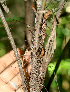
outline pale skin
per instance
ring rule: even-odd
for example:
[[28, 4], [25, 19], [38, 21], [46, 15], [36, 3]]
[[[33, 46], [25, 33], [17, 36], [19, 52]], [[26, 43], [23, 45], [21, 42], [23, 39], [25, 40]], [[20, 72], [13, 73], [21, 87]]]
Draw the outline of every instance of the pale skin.
[[[5, 55], [4, 56], [0, 58], [0, 92], [24, 92], [22, 84], [22, 82], [19, 71], [18, 65], [16, 61], [15, 62], [16, 59], [14, 55], [14, 53], [15, 52], [11, 51]], [[31, 65], [29, 64], [30, 60], [30, 51], [28, 51], [27, 53], [26, 51], [25, 58], [22, 57], [21, 60], [23, 61], [24, 60], [23, 66], [27, 61], [27, 65], [28, 63], [27, 67], [24, 67], [24, 72], [26, 77], [30, 77], [29, 76], [31, 69]], [[18, 49], [17, 48], [19, 55], [22, 55], [22, 52]]]

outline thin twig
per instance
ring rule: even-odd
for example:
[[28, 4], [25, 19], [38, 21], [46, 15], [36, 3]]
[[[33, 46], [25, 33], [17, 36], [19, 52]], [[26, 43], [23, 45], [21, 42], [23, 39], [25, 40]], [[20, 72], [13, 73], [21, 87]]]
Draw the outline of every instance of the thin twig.
[[27, 90], [26, 83], [26, 79], [24, 75], [24, 73], [22, 67], [22, 63], [18, 54], [18, 51], [17, 51], [15, 43], [9, 28], [4, 16], [2, 11], [0, 6], [0, 17], [2, 21], [6, 31], [9, 39], [12, 47], [14, 51], [17, 61], [20, 73], [22, 81], [22, 82], [24, 89], [25, 92], [29, 92]]
[[9, 9], [6, 4], [6, 0], [0, 0], [0, 2], [2, 6], [6, 13], [10, 12], [9, 11]]
[[[64, 53], [66, 50], [67, 49], [68, 49], [70, 44], [70, 40], [69, 40], [64, 49], [63, 50], [63, 51], [57, 62], [56, 66], [55, 67], [55, 71], [54, 69], [53, 73], [50, 78], [48, 84], [46, 88], [47, 88], [47, 91], [49, 91], [49, 89], [54, 78], [54, 76], [55, 76], [60, 64], [62, 59], [63, 59], [64, 55]], [[54, 75], [54, 73], [55, 73], [55, 74]]]
[[58, 19], [60, 17], [62, 9], [64, 5], [65, 0], [60, 0], [60, 1], [56, 14], [56, 18]]

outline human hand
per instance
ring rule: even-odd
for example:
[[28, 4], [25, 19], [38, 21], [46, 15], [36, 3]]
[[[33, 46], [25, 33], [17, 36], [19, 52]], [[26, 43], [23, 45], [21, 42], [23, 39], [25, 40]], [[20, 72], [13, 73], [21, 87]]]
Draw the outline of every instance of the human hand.
[[[16, 58], [14, 54], [14, 51], [11, 51], [5, 55], [4, 56], [0, 58], [0, 92], [24, 92], [23, 89], [21, 77], [19, 71], [18, 65], [16, 61]], [[29, 77], [29, 74], [31, 69], [31, 65], [29, 64], [30, 60], [30, 51], [29, 51], [24, 54], [26, 54], [24, 59], [22, 56], [21, 61], [24, 60], [23, 65], [26, 65], [25, 63], [27, 62], [28, 65], [26, 67], [24, 66], [24, 72], [26, 77]], [[19, 48], [18, 51], [19, 55], [22, 55], [22, 53]], [[26, 71], [27, 69], [27, 73]]]

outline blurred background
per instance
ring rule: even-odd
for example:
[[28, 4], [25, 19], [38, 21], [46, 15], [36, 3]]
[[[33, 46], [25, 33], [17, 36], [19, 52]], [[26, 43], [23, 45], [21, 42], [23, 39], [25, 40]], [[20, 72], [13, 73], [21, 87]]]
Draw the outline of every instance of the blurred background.
[[[63, 50], [68, 42], [70, 38], [70, 0], [66, 0], [66, 1], [62, 10], [62, 11], [61, 15], [59, 19], [59, 23], [56, 30], [56, 48], [53, 59], [51, 61], [48, 66], [48, 70], [46, 74], [45, 85], [44, 83], [45, 87], [46, 87], [55, 68], [57, 62], [60, 61], [60, 62], [58, 70], [51, 85], [49, 92], [70, 92], [70, 45], [69, 43], [64, 52], [63, 51]], [[2, 9], [7, 22], [10, 28], [11, 32], [16, 44], [16, 46], [20, 48], [21, 46], [25, 44], [25, 5], [24, 0], [6, 0], [7, 5], [10, 11], [7, 15], [3, 9], [2, 7]], [[9, 40], [3, 25], [1, 19], [0, 20], [0, 57], [1, 57], [7, 53], [11, 50], [12, 50], [12, 48]], [[47, 0], [47, 2], [45, 8], [46, 9], [51, 9], [53, 10], [55, 15], [56, 15], [56, 13], [60, 0]], [[50, 16], [47, 22], [47, 24], [51, 29], [52, 24], [50, 22], [51, 18], [53, 17], [51, 16]], [[49, 27], [48, 29], [47, 27], [46, 32], [49, 36], [50, 31]], [[49, 38], [45, 37], [45, 41], [44, 46], [46, 45], [48, 39]], [[62, 57], [59, 56], [61, 56], [62, 53]], [[44, 92], [44, 90], [42, 91]], [[60, 57], [60, 60], [59, 59]]]

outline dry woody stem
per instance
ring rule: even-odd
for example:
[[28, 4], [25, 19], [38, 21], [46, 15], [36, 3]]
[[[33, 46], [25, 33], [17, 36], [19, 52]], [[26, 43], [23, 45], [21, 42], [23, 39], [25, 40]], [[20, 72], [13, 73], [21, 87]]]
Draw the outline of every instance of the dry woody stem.
[[0, 6], [0, 17], [2, 21], [6, 31], [9, 39], [12, 47], [14, 51], [17, 61], [19, 68], [20, 73], [22, 81], [22, 82], [24, 89], [25, 92], [29, 92], [27, 90], [26, 83], [26, 79], [24, 75], [24, 73], [22, 67], [22, 63], [18, 54], [15, 43], [9, 28], [4, 16], [2, 11]]
[[[15, 43], [9, 28], [2, 11], [0, 7], [0, 17], [2, 21], [6, 31], [12, 47], [14, 51], [17, 61], [19, 68], [20, 74], [22, 79], [22, 83], [24, 88], [24, 92], [41, 92], [41, 90], [43, 87], [45, 77], [48, 65], [52, 58], [54, 53], [54, 51], [56, 48], [56, 31], [57, 21], [55, 20], [58, 20], [60, 16], [62, 8], [63, 8], [63, 5], [65, 0], [60, 0], [60, 1], [57, 12], [56, 11], [56, 15], [55, 17], [53, 11], [48, 9], [46, 10], [44, 10], [45, 5], [47, 1], [45, 0], [24, 0], [26, 1], [25, 6], [26, 4], [26, 30], [27, 38], [31, 51], [31, 62], [30, 60], [31, 67], [30, 78], [30, 82], [26, 80], [22, 67], [22, 63], [18, 54]], [[43, 49], [44, 39], [46, 35], [47, 21], [46, 21], [51, 13], [52, 17], [53, 15], [52, 22], [52, 28], [49, 30], [51, 30], [47, 43], [44, 50], [44, 47]], [[1, 1], [5, 1], [6, 0], [1, 0], [0, 2], [6, 12], [9, 12], [8, 8], [6, 8], [8, 7], [3, 5], [5, 4]], [[33, 3], [35, 2], [37, 6], [36, 5], [35, 9]], [[27, 87], [27, 82], [29, 86], [29, 88], [27, 88]], [[32, 20], [31, 18], [32, 16]], [[35, 22], [34, 20], [35, 18]], [[31, 34], [30, 32], [31, 30]], [[33, 27], [34, 26], [36, 27]], [[32, 38], [29, 38], [30, 37]]]

